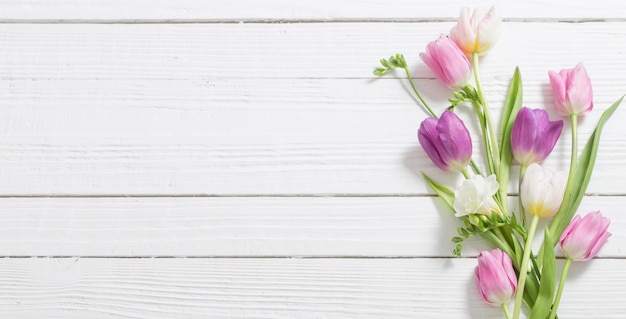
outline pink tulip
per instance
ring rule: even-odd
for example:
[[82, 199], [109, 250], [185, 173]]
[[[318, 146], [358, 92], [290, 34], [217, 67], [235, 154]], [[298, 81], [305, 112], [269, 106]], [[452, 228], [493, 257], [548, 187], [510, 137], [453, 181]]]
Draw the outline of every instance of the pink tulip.
[[501, 15], [497, 7], [492, 7], [488, 12], [484, 9], [475, 9], [470, 17], [470, 9], [466, 7], [461, 10], [459, 21], [457, 25], [451, 29], [450, 36], [465, 53], [470, 55], [475, 52], [482, 56], [494, 46], [499, 37], [501, 29]]
[[483, 299], [494, 306], [500, 306], [509, 302], [515, 295], [517, 287], [517, 279], [510, 256], [498, 249], [490, 251], [482, 251], [477, 258], [478, 264], [475, 268], [475, 278], [477, 287]]
[[448, 37], [442, 35], [436, 40], [431, 42], [427, 45], [426, 52], [420, 53], [420, 57], [431, 70], [439, 81], [447, 87], [453, 89], [460, 89], [467, 84], [470, 77], [472, 67], [468, 59], [461, 49]]
[[549, 76], [554, 95], [554, 105], [558, 114], [562, 116], [568, 116], [571, 114], [582, 115], [592, 110], [593, 106], [593, 97], [591, 81], [582, 63], [579, 63], [574, 69], [564, 69], [557, 73], [553, 71], [549, 71]]
[[513, 157], [519, 162], [524, 165], [528, 165], [534, 163], [539, 163], [546, 159], [553, 149], [561, 133], [563, 125], [563, 120], [549, 121], [548, 114], [545, 110], [537, 109], [532, 110], [526, 107], [522, 107], [518, 113], [512, 128], [511, 137], [511, 146]]
[[560, 246], [566, 257], [576, 261], [584, 261], [593, 258], [611, 235], [607, 230], [610, 224], [610, 220], [602, 215], [599, 211], [587, 214], [582, 220], [579, 215], [576, 215], [565, 229], [562, 234], [559, 241]]
[[468, 165], [472, 152], [472, 147], [471, 138], [469, 132], [462, 121], [457, 115], [447, 109], [442, 115], [440, 119], [428, 118], [422, 122], [418, 131], [418, 138], [420, 143], [427, 154], [436, 165], [440, 168], [447, 171], [461, 171]]

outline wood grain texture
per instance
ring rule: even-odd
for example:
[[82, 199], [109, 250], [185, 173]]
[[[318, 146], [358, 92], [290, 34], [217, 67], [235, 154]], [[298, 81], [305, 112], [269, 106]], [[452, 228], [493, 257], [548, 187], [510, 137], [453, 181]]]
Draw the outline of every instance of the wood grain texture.
[[[121, 318], [144, 319], [171, 318], [373, 318], [502, 318], [499, 309], [489, 306], [481, 300], [475, 291], [472, 274], [476, 262], [472, 259], [260, 259], [60, 259], [38, 258], [34, 259], [0, 259], [0, 279], [1, 285], [0, 312], [8, 318], [21, 319], [38, 317], [55, 318]], [[626, 282], [621, 267], [623, 260], [601, 260], [573, 265], [560, 312], [562, 318], [623, 318], [623, 307], [617, 302], [603, 302], [622, 300], [626, 297]]]
[[[438, 172], [417, 145], [414, 134], [424, 115], [411, 96], [402, 73], [376, 80], [371, 73], [379, 59], [401, 51], [408, 58], [418, 86], [437, 109], [444, 109], [448, 93], [417, 58], [428, 42], [451, 29], [462, 5], [489, 6], [492, 1], [344, 1], [213, 1], [195, 0], [159, 1], [1, 0], [0, 9], [0, 257], [0, 280], [0, 317], [15, 319], [46, 318], [144, 319], [223, 318], [377, 318], [501, 318], [500, 310], [485, 305], [477, 296], [472, 278], [475, 258], [449, 259], [457, 222], [429, 192], [419, 174], [423, 171], [452, 186], [459, 183], [458, 176]], [[595, 109], [581, 123], [581, 138], [586, 140], [601, 112], [626, 91], [626, 1], [499, 1], [504, 15], [503, 36], [492, 52], [481, 60], [484, 85], [497, 118], [513, 68], [519, 64], [524, 78], [524, 105], [549, 107], [552, 99], [546, 73], [584, 61], [594, 83]], [[597, 260], [573, 265], [560, 311], [561, 318], [623, 318], [625, 293], [626, 221], [622, 213], [626, 196], [625, 112], [620, 109], [606, 127], [589, 193], [582, 204], [581, 213], [599, 209], [612, 219], [612, 236]], [[546, 167], [567, 169], [569, 135], [566, 131]], [[472, 257], [486, 247], [476, 240], [466, 243], [465, 256]], [[470, 119], [465, 109], [458, 109], [463, 118]]]
[[[317, 194], [424, 194], [428, 192], [419, 176], [420, 170], [439, 174], [417, 145], [415, 131], [425, 114], [417, 108], [404, 83], [396, 79], [374, 80], [370, 72], [378, 59], [396, 45], [407, 52], [415, 52], [413, 62], [418, 83], [432, 103], [444, 107], [447, 94], [417, 60], [417, 51], [438, 32], [448, 28], [446, 23], [409, 24], [341, 23], [337, 24], [171, 25], [87, 25], [77, 29], [74, 25], [0, 25], [4, 36], [0, 41], [5, 59], [0, 60], [0, 75], [4, 78], [0, 95], [0, 128], [2, 143], [0, 161], [1, 195], [70, 195]], [[486, 88], [497, 117], [514, 64], [519, 61], [527, 84], [525, 98], [528, 106], [550, 106], [551, 97], [545, 72], [585, 60], [595, 83], [596, 111], [586, 117], [580, 131], [585, 140], [602, 110], [625, 92], [626, 67], [622, 61], [626, 40], [623, 23], [548, 24], [508, 23], [505, 30], [518, 46], [506, 38], [483, 62]], [[626, 115], [618, 111], [606, 128], [590, 193], [626, 194], [622, 167], [626, 164], [620, 123]], [[549, 166], [566, 169], [568, 147], [567, 131]], [[575, 34], [578, 42], [572, 42], [562, 34]], [[575, 50], [580, 43], [588, 44], [586, 51]], [[414, 35], [417, 42], [403, 42]]]
[[[266, 79], [288, 78], [295, 79], [324, 78], [373, 78], [372, 71], [378, 64], [379, 59], [399, 52], [404, 53], [419, 77], [433, 77], [417, 57], [429, 42], [449, 31], [454, 21], [425, 23], [305, 23], [283, 24], [260, 23], [242, 24], [114, 24], [92, 25], [56, 24], [0, 24], [0, 52], [2, 56], [0, 74], [1, 78], [42, 79], [157, 79], [212, 80], [225, 78]], [[548, 70], [572, 67], [579, 62], [586, 61], [590, 74], [622, 79], [625, 67], [621, 60], [626, 49], [626, 22], [550, 23], [533, 23], [512, 22], [503, 24], [502, 36], [498, 43], [482, 61], [481, 77], [507, 82], [517, 64], [525, 77], [545, 79]]]
[[[415, 257], [452, 256], [453, 244], [450, 239], [455, 236], [459, 222], [433, 197], [344, 198], [268, 198], [255, 197], [249, 198], [0, 198], [0, 256], [190, 256], [201, 257], [248, 256], [276, 256], [397, 257], [406, 256]], [[626, 258], [626, 219], [623, 213], [623, 197], [596, 197], [585, 198], [579, 211], [580, 215], [597, 209], [612, 220], [610, 231], [614, 234], [599, 254], [604, 258]], [[489, 247], [477, 240], [468, 240], [463, 251], [464, 256], [472, 256]]]
[[[496, 2], [487, 0], [475, 0], [470, 3], [459, 0], [440, 2], [398, 0], [388, 1], [342, 1], [341, 6], [332, 1], [304, 1], [272, 0], [260, 2], [247, 0], [227, 1], [177, 0], [159, 1], [156, 5], [154, 1], [144, 0], [125, 1], [121, 0], [107, 1], [100, 0], [96, 1], [65, 0], [61, 1], [47, 0], [31, 1], [5, 0], [0, 3], [0, 19], [7, 21], [79, 21], [84, 22], [113, 21], [157, 21], [161, 22], [182, 21], [244, 21], [248, 20], [279, 21], [319, 20], [323, 21], [346, 20], [401, 19], [419, 20], [456, 19], [462, 6], [489, 7]], [[523, 1], [506, 0], [497, 2], [504, 12], [506, 18], [568, 20], [578, 21], [588, 19], [623, 19], [626, 6], [621, 2], [603, 0], [591, 2], [585, 1], [569, 1], [561, 0], [548, 2], [535, 0]]]

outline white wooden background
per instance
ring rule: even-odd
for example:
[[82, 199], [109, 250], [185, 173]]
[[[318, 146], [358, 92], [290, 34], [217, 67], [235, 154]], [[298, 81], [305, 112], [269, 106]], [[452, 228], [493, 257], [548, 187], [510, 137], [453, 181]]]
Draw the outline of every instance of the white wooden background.
[[[376, 80], [371, 72], [381, 58], [402, 51], [410, 62], [418, 85], [432, 104], [444, 107], [447, 93], [417, 58], [428, 42], [452, 28], [462, 5], [490, 7], [489, 1], [374, 0], [360, 1], [221, 0], [131, 1], [117, 0], [1, 0], [0, 5], [0, 257], [0, 318], [499, 318], [500, 310], [484, 305], [475, 292], [472, 274], [477, 252], [486, 247], [476, 240], [466, 244], [465, 258], [451, 258], [456, 221], [429, 192], [418, 172], [424, 171], [450, 183], [459, 182], [454, 176], [440, 174], [424, 155], [416, 140], [416, 129], [425, 115], [416, 105], [400, 73]], [[485, 91], [494, 108], [500, 107], [514, 66], [519, 65], [523, 76], [525, 105], [539, 107], [552, 104], [547, 72], [584, 62], [593, 81], [596, 108], [581, 124], [581, 140], [586, 140], [601, 112], [626, 91], [626, 2], [607, 0], [585, 1], [509, 1], [499, 2], [505, 21], [500, 43], [482, 60]], [[626, 318], [626, 262], [626, 109], [624, 105], [606, 125], [594, 175], [580, 211], [600, 210], [612, 219], [613, 235], [596, 260], [573, 266], [560, 312], [562, 318]], [[566, 168], [569, 133], [565, 133], [547, 166]]]

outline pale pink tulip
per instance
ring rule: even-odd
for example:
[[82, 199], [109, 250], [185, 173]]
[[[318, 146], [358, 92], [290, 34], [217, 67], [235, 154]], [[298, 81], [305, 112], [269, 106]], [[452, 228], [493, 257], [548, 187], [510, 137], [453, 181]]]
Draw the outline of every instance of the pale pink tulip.
[[509, 255], [498, 249], [490, 251], [482, 251], [477, 258], [478, 264], [475, 268], [475, 277], [477, 288], [483, 299], [492, 305], [497, 306], [508, 303], [515, 295], [517, 287], [517, 278], [512, 265], [512, 261]]
[[578, 215], [576, 215], [562, 233], [559, 242], [561, 249], [566, 257], [576, 261], [584, 261], [593, 258], [611, 235], [607, 230], [610, 224], [610, 220], [603, 215], [598, 211], [587, 214], [583, 219]]
[[426, 52], [420, 53], [420, 57], [424, 62], [432, 71], [440, 82], [447, 87], [453, 89], [460, 89], [467, 84], [470, 77], [472, 67], [466, 55], [461, 50], [452, 40], [442, 34], [438, 39], [429, 43], [426, 48]]
[[497, 7], [493, 6], [489, 11], [481, 8], [475, 9], [470, 16], [469, 7], [462, 8], [459, 20], [456, 26], [451, 29], [450, 36], [454, 41], [465, 53], [470, 55], [475, 52], [482, 56], [486, 53], [494, 46], [498, 39], [501, 31], [501, 14]]
[[568, 116], [572, 114], [578, 115], [582, 115], [589, 112], [593, 109], [593, 97], [591, 81], [582, 63], [580, 63], [572, 69], [564, 69], [557, 73], [553, 71], [549, 71], [549, 76], [554, 95], [554, 105], [558, 114], [562, 116]]

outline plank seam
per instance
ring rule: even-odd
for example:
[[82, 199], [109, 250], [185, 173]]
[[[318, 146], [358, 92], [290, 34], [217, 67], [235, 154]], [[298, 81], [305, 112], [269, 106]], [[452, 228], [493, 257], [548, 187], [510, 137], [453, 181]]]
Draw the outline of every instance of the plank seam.
[[[349, 19], [340, 18], [334, 19], [255, 19], [248, 18], [238, 19], [0, 19], [0, 24], [296, 24], [307, 23], [312, 24], [335, 23], [441, 23], [456, 22], [458, 18], [397, 18], [363, 19], [359, 18]], [[502, 22], [545, 23], [594, 23], [617, 22], [626, 22], [626, 18], [517, 18], [505, 18]]]
[[[41, 194], [8, 194], [0, 195], [0, 199], [23, 198], [93, 198], [394, 198], [437, 197], [437, 194], [425, 193], [400, 193], [380, 194], [360, 193], [338, 194], [315, 194], [311, 193], [293, 194], [280, 193], [272, 194], [202, 194], [130, 194], [126, 195], [108, 194], [55, 194], [51, 195]], [[625, 197], [626, 193], [606, 193], [602, 194], [594, 193], [586, 193], [584, 197]], [[508, 196], [518, 196], [518, 193], [509, 193]]]
[[[148, 255], [128, 256], [121, 255], [117, 256], [112, 256], [88, 255], [82, 256], [60, 255], [8, 255], [6, 256], [0, 256], [0, 259], [26, 259], [30, 258], [37, 259], [123, 259], [362, 259], [366, 260], [377, 259], [383, 260], [388, 259], [413, 260], [418, 259], [473, 259], [477, 257], [473, 255], [459, 257], [453, 256], [381, 256], [373, 255], [369, 256], [339, 255], [300, 256], [260, 255], [229, 256], [197, 255], [182, 256], [166, 255], [156, 255], [152, 256]], [[602, 257], [596, 257], [593, 259], [608, 260], [626, 260], [626, 256], [606, 256]], [[566, 258], [556, 256], [557, 259], [564, 259]]]

